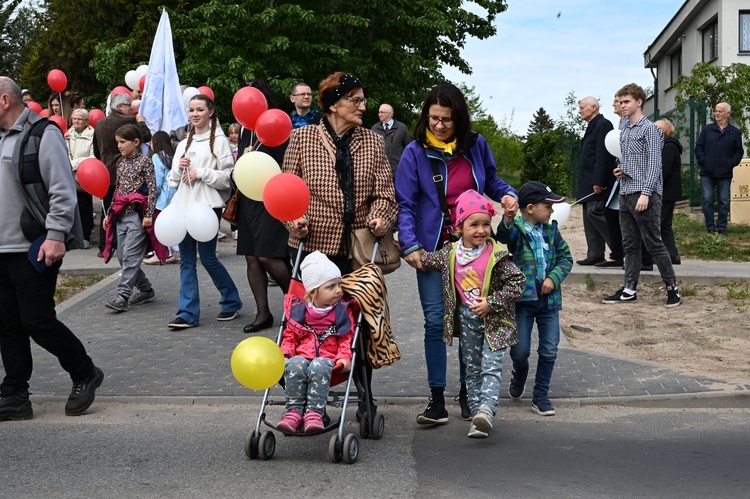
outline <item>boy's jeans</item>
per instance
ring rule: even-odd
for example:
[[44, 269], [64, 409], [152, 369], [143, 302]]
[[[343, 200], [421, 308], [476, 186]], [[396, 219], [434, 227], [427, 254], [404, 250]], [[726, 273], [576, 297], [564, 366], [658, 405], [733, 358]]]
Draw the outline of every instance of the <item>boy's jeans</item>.
[[534, 321], [536, 320], [539, 338], [537, 371], [533, 393], [534, 399], [547, 398], [548, 391], [557, 354], [560, 335], [559, 322], [559, 311], [548, 309], [546, 298], [541, 300], [525, 301], [516, 302], [516, 317], [519, 342], [510, 348], [510, 355], [513, 361], [514, 378], [525, 382], [529, 369], [529, 359], [531, 347], [531, 337]]

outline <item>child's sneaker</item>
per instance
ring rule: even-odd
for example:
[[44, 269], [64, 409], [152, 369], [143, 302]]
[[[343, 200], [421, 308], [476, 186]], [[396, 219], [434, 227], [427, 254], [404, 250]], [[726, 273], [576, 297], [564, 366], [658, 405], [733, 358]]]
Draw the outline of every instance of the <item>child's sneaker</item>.
[[556, 414], [555, 410], [552, 405], [548, 398], [534, 398], [532, 401], [532, 411], [542, 416], [552, 416]]
[[128, 300], [123, 297], [119, 295], [111, 301], [105, 302], [105, 307], [109, 308], [117, 312], [126, 312], [129, 308], [128, 304]]
[[525, 379], [521, 380], [517, 375], [514, 369], [512, 372], [512, 377], [508, 389], [509, 395], [512, 399], [517, 400], [521, 398], [525, 391]]
[[299, 431], [301, 427], [303, 422], [303, 418], [301, 414], [294, 410], [290, 410], [284, 414], [282, 418], [277, 425], [277, 428], [282, 431], [289, 433], [295, 433]]
[[315, 411], [310, 410], [304, 416], [304, 429], [305, 433], [309, 433], [316, 432], [323, 430], [325, 427], [322, 419], [322, 415]]
[[484, 407], [480, 407], [476, 414], [472, 420], [472, 425], [476, 427], [476, 429], [480, 431], [488, 434], [492, 431], [493, 427], [492, 423], [493, 415], [489, 410]]
[[468, 434], [469, 439], [470, 438], [487, 438], [489, 435], [489, 433], [480, 430], [472, 423], [470, 426]]
[[681, 305], [681, 296], [679, 290], [677, 286], [667, 286], [668, 296], [666, 304], [667, 308], [672, 308], [677, 307]]

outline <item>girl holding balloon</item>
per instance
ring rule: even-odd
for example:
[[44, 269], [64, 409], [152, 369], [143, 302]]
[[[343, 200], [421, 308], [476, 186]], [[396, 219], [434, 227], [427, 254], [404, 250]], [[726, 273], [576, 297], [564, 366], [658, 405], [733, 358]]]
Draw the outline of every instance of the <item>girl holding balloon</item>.
[[167, 178], [169, 186], [178, 190], [171, 203], [186, 207], [196, 203], [207, 205], [212, 209], [216, 219], [200, 219], [199, 224], [194, 224], [195, 220], [189, 220], [188, 232], [179, 244], [180, 258], [180, 285], [179, 308], [174, 320], [168, 324], [169, 328], [179, 330], [199, 326], [200, 314], [199, 286], [196, 266], [197, 253], [200, 252], [201, 262], [221, 294], [221, 310], [216, 319], [220, 321], [229, 321], [238, 317], [243, 304], [236, 286], [228, 272], [216, 255], [218, 224], [222, 209], [229, 195], [234, 161], [228, 140], [219, 130], [215, 103], [205, 94], [197, 94], [189, 102], [188, 111], [189, 121], [192, 126], [186, 139], [182, 140], [176, 148], [171, 170]]

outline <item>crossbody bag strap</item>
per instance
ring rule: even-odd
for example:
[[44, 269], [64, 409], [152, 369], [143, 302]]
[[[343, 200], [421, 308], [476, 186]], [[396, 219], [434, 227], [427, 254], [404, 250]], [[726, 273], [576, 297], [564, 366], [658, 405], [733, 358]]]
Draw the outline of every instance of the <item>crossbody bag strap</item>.
[[441, 209], [443, 216], [443, 222], [444, 226], [450, 229], [451, 227], [451, 222], [450, 211], [447, 202], [444, 185], [444, 178], [439, 169], [439, 161], [437, 158], [429, 157], [433, 175], [433, 181], [435, 184]]

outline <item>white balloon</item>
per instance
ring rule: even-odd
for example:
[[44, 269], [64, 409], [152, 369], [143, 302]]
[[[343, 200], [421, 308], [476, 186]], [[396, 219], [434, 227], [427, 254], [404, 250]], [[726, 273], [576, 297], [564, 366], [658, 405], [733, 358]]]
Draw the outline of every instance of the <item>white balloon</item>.
[[235, 165], [234, 174], [235, 183], [242, 194], [254, 200], [259, 201], [263, 201], [263, 192], [267, 183], [272, 177], [281, 173], [279, 166], [275, 159], [266, 153], [259, 151], [252, 151], [241, 156]]
[[618, 158], [622, 157], [620, 142], [620, 129], [612, 129], [605, 137], [605, 147], [609, 153]]
[[183, 241], [187, 233], [185, 213], [180, 205], [176, 204], [170, 204], [159, 214], [154, 225], [154, 231], [157, 238], [164, 246], [173, 246], [178, 244]]
[[187, 231], [194, 240], [201, 242], [206, 242], [211, 240], [218, 235], [219, 221], [217, 216], [213, 209], [207, 204], [200, 202], [193, 202], [188, 209], [186, 220]]
[[571, 205], [565, 202], [555, 203], [552, 205], [553, 209], [553, 212], [551, 216], [551, 220], [556, 220], [558, 223], [558, 225], [564, 225], [569, 220], [571, 209]]
[[139, 83], [141, 76], [135, 70], [131, 70], [126, 73], [125, 78], [125, 83], [131, 90], [135, 90], [139, 88]]
[[193, 87], [187, 87], [183, 93], [183, 97], [184, 103], [186, 108], [188, 108], [190, 100], [196, 95], [198, 95], [200, 92], [197, 88]]
[[149, 68], [148, 65], [141, 65], [135, 70], [139, 76], [139, 78], [147, 74]]

